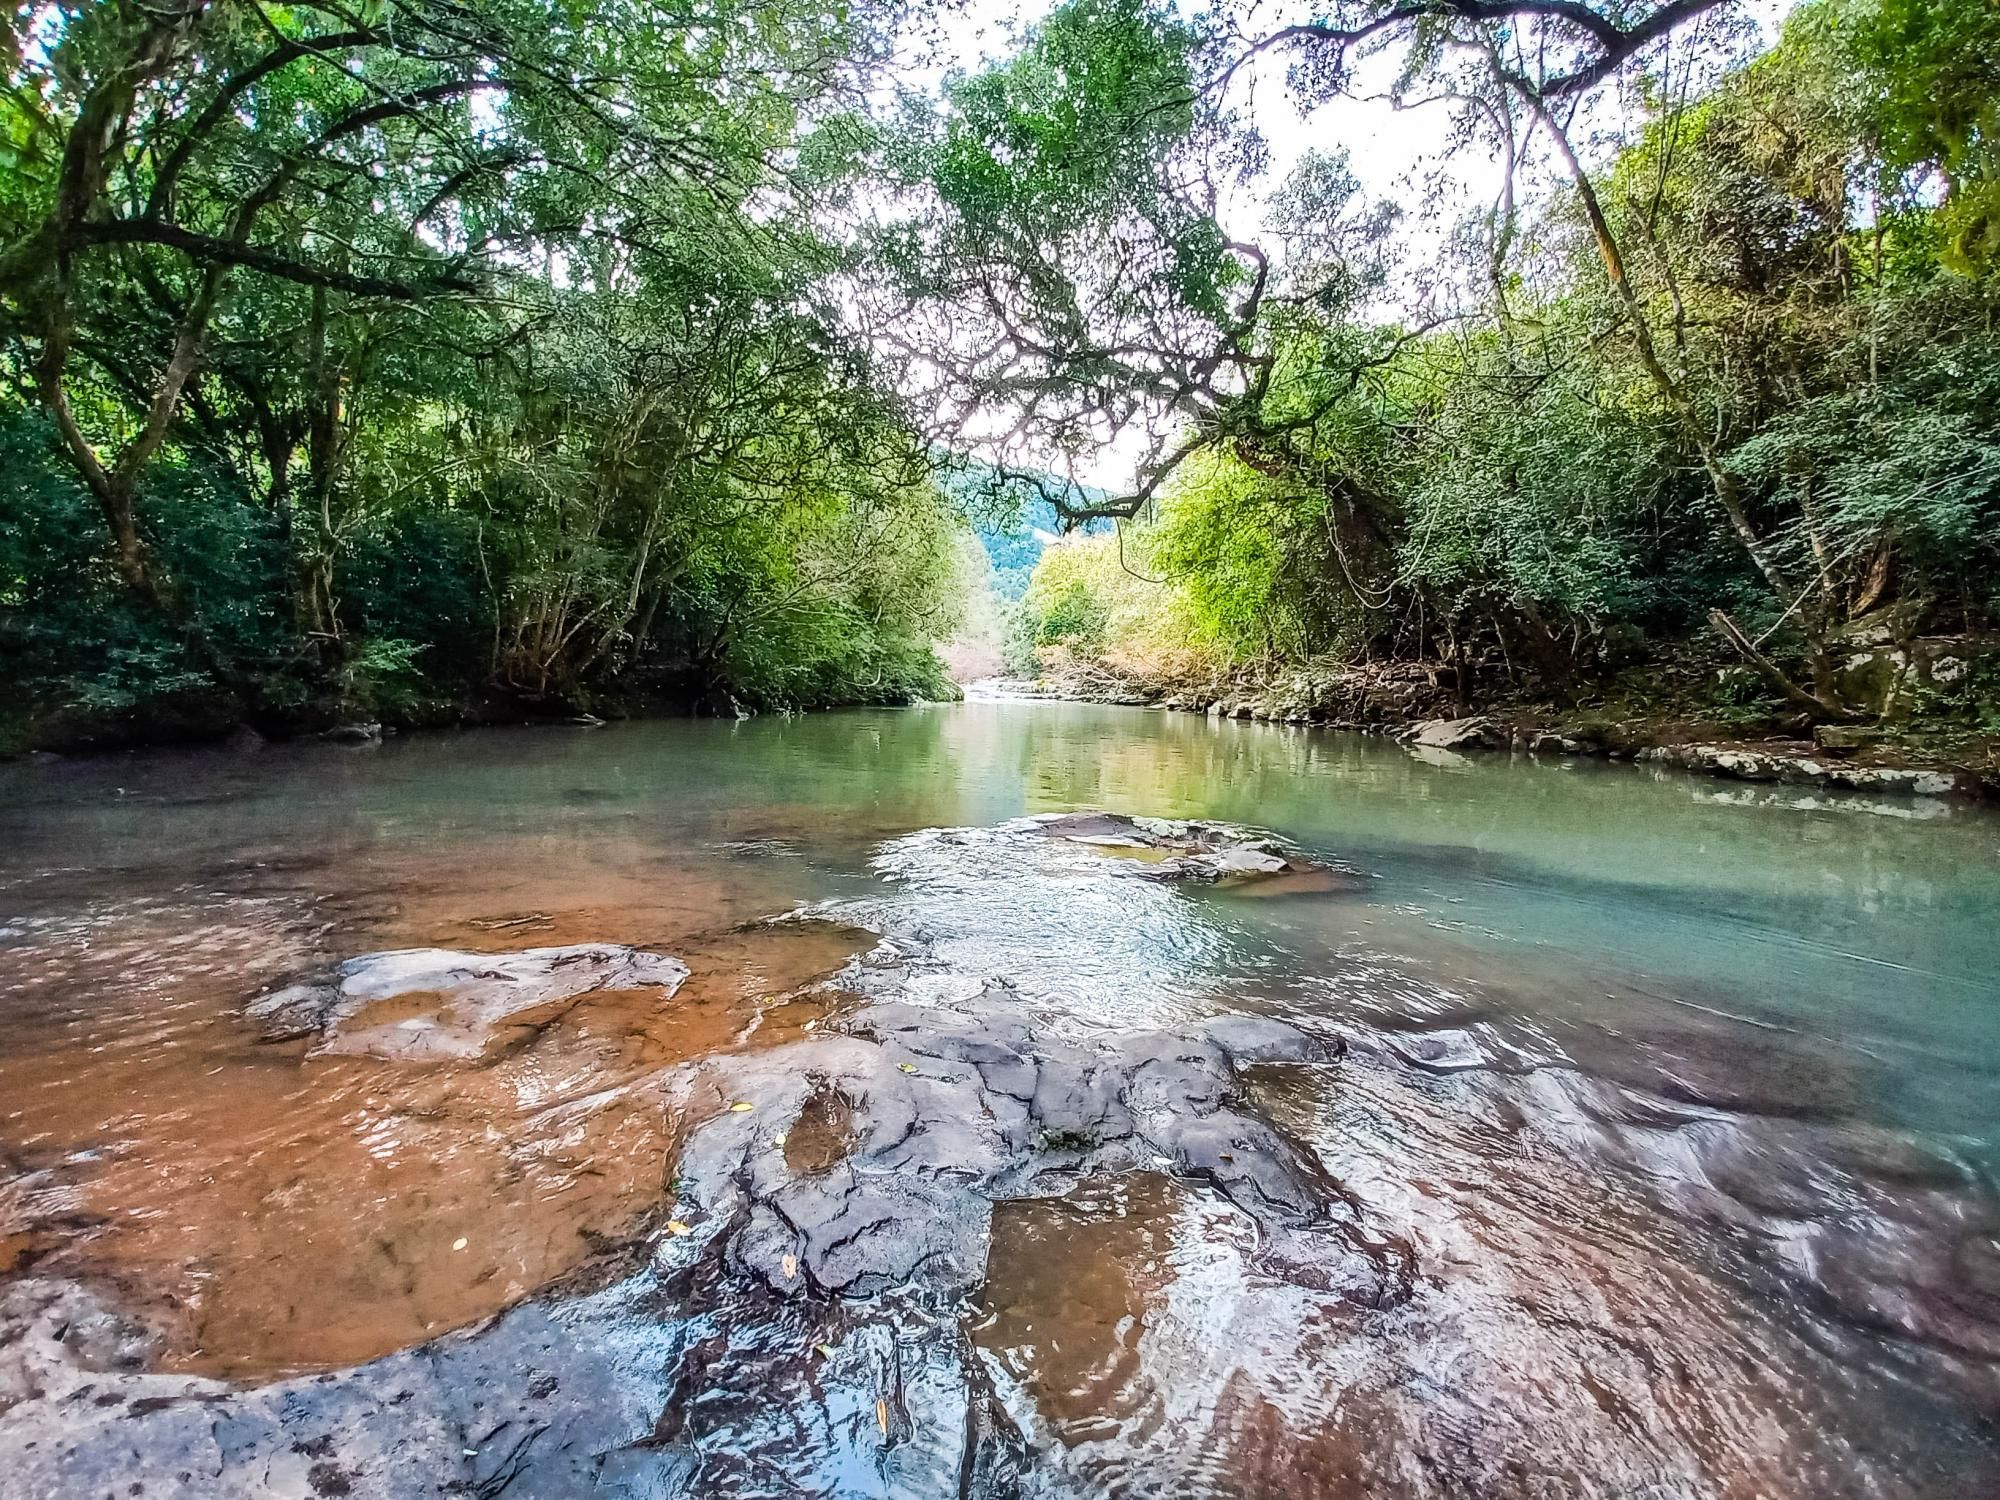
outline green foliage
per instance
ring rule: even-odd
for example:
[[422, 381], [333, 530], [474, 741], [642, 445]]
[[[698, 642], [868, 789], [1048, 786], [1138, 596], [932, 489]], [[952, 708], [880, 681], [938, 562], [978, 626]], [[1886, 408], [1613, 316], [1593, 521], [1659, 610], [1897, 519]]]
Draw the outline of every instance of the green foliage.
[[1224, 656], [1184, 591], [1161, 587], [1150, 570], [1160, 563], [1147, 549], [1155, 540], [1128, 532], [1123, 536], [1105, 533], [1072, 537], [1045, 550], [1027, 593], [1013, 614], [1005, 650], [1005, 668], [1009, 675], [1033, 677], [1047, 664], [1067, 657], [1106, 662], [1125, 671], [1167, 679], [1202, 672]]
[[694, 12], [598, 0], [395, 0], [357, 12], [311, 4], [262, 11], [233, 0], [169, 11], [114, 3], [39, 13], [35, 45], [12, 48], [0, 117], [0, 453], [12, 502], [0, 516], [0, 662], [14, 715], [119, 714], [140, 731], [153, 708], [193, 696], [287, 727], [355, 715], [426, 722], [499, 697], [556, 710], [629, 700], [781, 706], [902, 699], [943, 689], [933, 644], [953, 629], [960, 519], [930, 481], [927, 455], [838, 306], [843, 259], [814, 216], [848, 190], [865, 138], [842, 111], [884, 44], [887, 11], [821, 0], [723, 0]]
[[1309, 610], [1309, 596], [1286, 587], [1293, 558], [1315, 555], [1301, 533], [1315, 526], [1325, 507], [1299, 488], [1269, 481], [1241, 464], [1219, 456], [1189, 466], [1164, 507], [1147, 552], [1153, 565], [1185, 591], [1196, 625], [1197, 638], [1212, 641], [1233, 657], [1246, 658], [1279, 650], [1303, 655], [1323, 645]]
[[428, 685], [416, 661], [426, 648], [421, 643], [391, 638], [362, 639], [341, 666], [338, 691], [343, 705], [360, 716], [414, 722], [430, 707]]
[[1638, 411], [1596, 403], [1591, 367], [1579, 361], [1554, 372], [1523, 370], [1519, 352], [1490, 334], [1440, 347], [1429, 375], [1443, 395], [1407, 468], [1406, 535], [1399, 551], [1403, 580], [1446, 602], [1487, 593], [1573, 619], [1648, 619], [1660, 603], [1659, 559], [1651, 544], [1667, 479], [1658, 471], [1659, 435]]
[[942, 198], [963, 210], [1019, 222], [1071, 217], [1080, 204], [1094, 209], [1147, 192], [1151, 153], [1187, 134], [1194, 120], [1193, 32], [1135, 0], [1075, 0], [1052, 11], [1019, 56], [1005, 66], [962, 80], [951, 88], [952, 113], [930, 172]]
[[[124, 715], [227, 689], [187, 631], [138, 604], [103, 568], [101, 530], [89, 496], [71, 476], [50, 462], [48, 426], [18, 404], [0, 403], [0, 667], [11, 684], [15, 712], [39, 703], [99, 715]], [[268, 518], [245, 505], [226, 472], [177, 464], [161, 468], [158, 489], [161, 513], [174, 528], [174, 563], [184, 573], [190, 606], [207, 636], [239, 659], [281, 666], [286, 643], [284, 628], [268, 616], [269, 586], [284, 567]]]
[[1094, 654], [1102, 649], [1109, 611], [1079, 580], [1071, 579], [1058, 591], [1037, 599], [1034, 609], [1035, 628], [1034, 641], [1037, 646], [1061, 645], [1082, 653]]
[[[903, 210], [869, 236], [868, 316], [912, 363], [915, 407], [948, 428], [981, 424], [1012, 434], [988, 445], [1002, 462], [1044, 468], [1052, 457], [1083, 459], [1115, 434], [1143, 423], [1159, 362], [1197, 358], [1234, 322], [1233, 302], [1252, 273], [1218, 221], [1211, 177], [1245, 171], [1261, 158], [1254, 139], [1229, 128], [1208, 73], [1219, 55], [1198, 27], [1148, 0], [1067, 0], [1029, 32], [1018, 55], [949, 85], [942, 115], [916, 114], [884, 144], [881, 167]], [[1065, 480], [1045, 496], [1081, 510], [1103, 497]], [[1032, 428], [1039, 441], [1030, 453], [1016, 440]]]
[[1980, 591], [1975, 599], [1990, 609], [2000, 588], [2000, 340], [1982, 333], [1944, 347], [1914, 350], [1879, 384], [1829, 391], [1788, 408], [1732, 454], [1732, 463], [1769, 489], [1792, 491], [1818, 524], [1820, 546], [1845, 559], [1861, 554], [1887, 537], [1925, 592], [1947, 596], [1963, 578]]
[[1854, 71], [1870, 86], [1873, 135], [1885, 171], [1897, 174], [1937, 173], [1947, 193], [1938, 217], [1949, 260], [1958, 269], [1975, 272], [1992, 267], [2000, 253], [2000, 10], [1980, 0], [1844, 0], [1821, 8], [1806, 24], [1824, 24], [1846, 44]]
[[[1262, 144], [1223, 101], [1232, 17], [1135, 0], [1065, 0], [1007, 57], [889, 120], [870, 113], [896, 9], [841, 0], [717, 0], [695, 12], [596, 0], [393, 0], [361, 7], [107, 4], [17, 13], [0, 110], [0, 648], [9, 716], [251, 716], [306, 728], [349, 713], [425, 721], [495, 697], [556, 711], [625, 700], [789, 708], [941, 693], [938, 657], [972, 587], [1018, 599], [1006, 629], [1012, 671], [1060, 654], [1174, 666], [1395, 653], [1557, 688], [1729, 609], [1816, 683], [1848, 617], [1894, 604], [1909, 621], [1983, 627], [2000, 607], [2000, 8], [1951, 0], [1810, 0], [1768, 55], [1729, 69], [1684, 30], [1694, 69], [1637, 79], [1648, 117], [1608, 163], [1583, 142], [1586, 177], [1461, 226], [1448, 267], [1398, 264], [1398, 206], [1368, 203], [1339, 152], [1310, 153], [1272, 198], [1263, 246], [1229, 236]], [[1403, 48], [1396, 90], [1457, 99], [1464, 142], [1500, 123], [1534, 163], [1571, 109], [1530, 106], [1647, 6], [1593, 4], [1594, 26], [1552, 9], [1342, 7]], [[1150, 451], [1139, 493], [1116, 498], [1067, 478], [1108, 442]], [[1347, 49], [1310, 41], [1296, 81], [1315, 99], [1346, 85]], [[1019, 532], [1116, 512], [1135, 524], [1034, 552]], [[982, 528], [991, 570], [969, 583], [967, 517]], [[972, 431], [989, 461], [933, 467]]]
[[[1239, 382], [1191, 403], [1185, 458], [1132, 538], [1184, 621], [1155, 638], [1268, 665], [1329, 652], [1442, 658], [1465, 670], [1562, 692], [1580, 674], [1607, 676], [1651, 641], [1706, 633], [1712, 609], [1740, 616], [1806, 683], [1837, 693], [1837, 636], [1849, 617], [1895, 604], [1908, 629], [1990, 627], [2000, 611], [2000, 366], [1995, 143], [2000, 120], [2000, 8], [1938, 0], [1815, 0], [1790, 18], [1781, 46], [1680, 99], [1652, 80], [1652, 116], [1633, 142], [1579, 185], [1465, 230], [1466, 270], [1492, 290], [1486, 306], [1425, 332], [1384, 325], [1365, 305], [1397, 282], [1385, 270], [1384, 216], [1364, 208], [1338, 160], [1308, 160], [1273, 205], [1288, 278], [1258, 310]], [[1412, 42], [1403, 82], [1413, 89], [1447, 75], [1469, 99], [1468, 131], [1524, 107], [1503, 69], [1454, 73], [1456, 55], [1516, 56], [1507, 27], [1439, 13]], [[1167, 378], [1198, 390], [1203, 367], [1160, 350]], [[1096, 585], [1111, 639], [1120, 639], [1118, 585]], [[1088, 613], [1044, 578], [1048, 559], [1027, 596]], [[1732, 712], [1764, 712], [1771, 689], [1756, 676]]]

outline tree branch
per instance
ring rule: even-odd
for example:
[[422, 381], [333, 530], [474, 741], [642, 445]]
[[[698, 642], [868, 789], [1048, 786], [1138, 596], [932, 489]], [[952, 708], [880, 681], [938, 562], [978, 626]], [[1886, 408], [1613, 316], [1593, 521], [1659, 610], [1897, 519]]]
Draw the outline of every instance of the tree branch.
[[1584, 92], [1604, 80], [1640, 52], [1686, 22], [1725, 2], [1721, 0], [1673, 0], [1637, 23], [1626, 25], [1581, 0], [1410, 0], [1364, 22], [1344, 27], [1324, 22], [1302, 23], [1282, 28], [1254, 42], [1216, 78], [1219, 87], [1256, 56], [1275, 49], [1308, 45], [1324, 47], [1342, 61], [1350, 49], [1390, 29], [1426, 19], [1460, 20], [1482, 23], [1532, 17], [1562, 23], [1583, 32], [1598, 49], [1597, 56], [1570, 72], [1546, 80], [1538, 90], [1545, 98]]
[[464, 275], [441, 272], [412, 282], [357, 274], [314, 265], [263, 247], [190, 231], [179, 226], [142, 219], [115, 219], [89, 222], [77, 227], [70, 236], [71, 244], [155, 244], [180, 251], [199, 263], [227, 263], [304, 285], [399, 301], [416, 301], [439, 295], [476, 293], [482, 289], [482, 282]]
[[195, 150], [244, 93], [269, 76], [301, 58], [332, 50], [343, 50], [380, 40], [375, 33], [359, 29], [296, 40], [280, 46], [225, 81], [206, 107], [189, 124], [158, 171], [145, 208], [145, 217], [155, 219], [163, 215], [173, 188]]

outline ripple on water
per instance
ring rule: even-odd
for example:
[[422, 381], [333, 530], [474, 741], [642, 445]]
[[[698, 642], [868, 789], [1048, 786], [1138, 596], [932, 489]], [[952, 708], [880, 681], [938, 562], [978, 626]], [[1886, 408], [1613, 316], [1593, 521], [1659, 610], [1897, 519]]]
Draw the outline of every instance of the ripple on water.
[[[1774, 1497], [1947, 1494], [1993, 1464], [1982, 1426], [1946, 1388], [1871, 1378], [1852, 1347], [1832, 1349], [1777, 1302], [1754, 1300], [1679, 1227], [1651, 1212], [1645, 1194], [1604, 1183], [1586, 1163], [1495, 1150], [1451, 1114], [1369, 1078], [1363, 1099], [1299, 1098], [1277, 1102], [1277, 1114], [1326, 1119], [1317, 1134], [1372, 1224], [1410, 1237], [1422, 1272], [1411, 1300], [1385, 1314], [1338, 1306], [1256, 1270], [1254, 1227], [1195, 1186], [1145, 1176], [1068, 1200], [1005, 1205], [997, 1211], [989, 1280], [972, 1333], [1014, 1418], [1083, 1492], [1122, 1496], [1736, 1495]], [[1369, 1130], [1362, 1115], [1393, 1111], [1391, 1124]]]

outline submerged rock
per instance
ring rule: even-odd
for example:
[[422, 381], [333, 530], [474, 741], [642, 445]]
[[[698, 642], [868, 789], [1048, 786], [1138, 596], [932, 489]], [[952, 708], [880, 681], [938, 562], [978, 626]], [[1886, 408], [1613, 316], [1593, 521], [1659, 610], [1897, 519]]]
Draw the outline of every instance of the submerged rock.
[[[1310, 1155], [1237, 1098], [1236, 1070], [1254, 1063], [1302, 1066], [1329, 1059], [1323, 1045], [1282, 1022], [1243, 1017], [1174, 1031], [1144, 1031], [1077, 1040], [1062, 1039], [1033, 1024], [1012, 992], [992, 986], [947, 1008], [885, 999], [842, 1021], [842, 1034], [708, 1064], [720, 1091], [734, 1103], [694, 1131], [683, 1152], [674, 1218], [698, 1231], [662, 1244], [668, 1260], [691, 1260], [720, 1240], [729, 1263], [787, 1296], [815, 1290], [864, 1295], [917, 1281], [943, 1297], [963, 1294], [982, 1279], [991, 1203], [1063, 1191], [1083, 1179], [1138, 1170], [1167, 1171], [1207, 1182], [1262, 1227], [1270, 1271], [1375, 1305], [1395, 1300], [1407, 1289], [1408, 1252], [1362, 1231], [1343, 1192]], [[830, 1093], [845, 1101], [850, 1147], [837, 1161], [804, 1171], [787, 1147], [803, 1116]]]
[[1334, 867], [1298, 854], [1273, 837], [1219, 824], [1142, 818], [1091, 811], [1062, 814], [1044, 814], [1003, 826], [1000, 832], [1021, 831], [1115, 852], [1126, 851], [1153, 857], [1116, 867], [1122, 873], [1158, 881], [1241, 884], [1275, 877], [1335, 875]]
[[318, 1033], [314, 1052], [373, 1055], [403, 1061], [433, 1061], [485, 1055], [509, 1028], [547, 1022], [590, 993], [658, 988], [670, 997], [690, 974], [687, 966], [675, 958], [611, 944], [583, 944], [488, 955], [435, 948], [399, 950], [361, 956], [342, 963], [328, 980], [287, 987], [252, 1002], [247, 1012], [278, 1039]]
[[[1570, 1039], [1512, 1028], [1502, 1010], [1425, 985], [1370, 983], [1362, 1007], [1317, 995], [1291, 1013], [1207, 1016], [1209, 993], [1142, 1006], [1090, 1005], [1076, 959], [1152, 913], [1171, 937], [1224, 906], [1122, 878], [1197, 859], [1271, 889], [1322, 867], [1254, 830], [1083, 813], [905, 836], [881, 848], [878, 886], [908, 899], [879, 941], [829, 975], [815, 948], [761, 1024], [762, 1048], [693, 1029], [713, 967], [606, 944], [492, 956], [430, 949], [369, 956], [257, 1003], [271, 1030], [388, 1058], [469, 1054], [408, 1051], [399, 1029], [519, 1041], [496, 1069], [372, 1070], [369, 1095], [417, 1082], [457, 1091], [514, 1067], [535, 1077], [537, 1133], [508, 1135], [520, 1155], [572, 1153], [580, 1173], [608, 1160], [589, 1123], [637, 1110], [650, 1124], [614, 1142], [647, 1179], [645, 1205], [560, 1282], [523, 1288], [489, 1320], [350, 1368], [234, 1385], [162, 1368], [172, 1349], [105, 1290], [45, 1275], [0, 1286], [0, 1490], [28, 1497], [140, 1492], [150, 1496], [1062, 1496], [1117, 1492], [1260, 1496], [1788, 1493], [1947, 1494], [1963, 1473], [1989, 1474], [1983, 1437], [1937, 1441], [1937, 1398], [1910, 1379], [1880, 1433], [1840, 1422], [1879, 1389], [1809, 1343], [1882, 1351], [1905, 1375], [1948, 1362], [1990, 1403], [2000, 1349], [2000, 1240], [1982, 1168], [1844, 1118], [1851, 1080], [1775, 1032], [1760, 1050], [1736, 1028], [1620, 1030], [1615, 1077]], [[1003, 908], [973, 900], [951, 919], [930, 892], [1021, 891], [1030, 870], [1088, 940], [1039, 971], [1022, 958], [1046, 927], [999, 948], [961, 941]], [[687, 1026], [684, 1050], [640, 1049], [630, 1071], [563, 1073], [565, 1027], [539, 1022], [574, 1005], [573, 1028], [635, 1012]], [[1895, 1487], [1913, 1452], [1948, 1478]], [[1108, 981], [1138, 993], [1163, 987], [1127, 963]], [[349, 1295], [333, 1284], [300, 1288], [301, 1302]]]
[[[966, 1300], [984, 1281], [995, 1203], [1057, 1195], [1126, 1174], [1165, 1174], [1218, 1195], [1254, 1227], [1259, 1272], [1362, 1310], [1397, 1306], [1414, 1286], [1414, 1254], [1397, 1236], [1373, 1228], [1315, 1154], [1250, 1102], [1242, 1071], [1323, 1067], [1338, 1048], [1283, 1021], [1254, 1016], [1087, 1035], [1053, 1027], [1004, 984], [937, 987], [934, 960], [887, 943], [831, 981], [855, 1004], [794, 1041], [675, 1064], [612, 1092], [694, 1121], [677, 1160], [659, 1162], [664, 1201], [633, 1243], [604, 1248], [593, 1291], [548, 1289], [487, 1324], [347, 1370], [250, 1387], [157, 1371], [157, 1343], [85, 1288], [52, 1279], [16, 1282], [0, 1298], [0, 1464], [22, 1496], [70, 1496], [138, 1482], [153, 1495], [701, 1494], [855, 1493], [839, 1476], [866, 1472], [892, 1494], [1004, 1493], [1024, 1454], [961, 1323]], [[458, 1056], [495, 1028], [602, 988], [676, 987], [686, 970], [666, 956], [597, 944], [497, 956], [420, 949], [353, 960], [323, 984], [298, 986], [258, 1001], [258, 1016], [281, 1031], [318, 1031], [325, 1046], [395, 1058]], [[436, 1023], [401, 1034], [374, 1011], [426, 995]]]

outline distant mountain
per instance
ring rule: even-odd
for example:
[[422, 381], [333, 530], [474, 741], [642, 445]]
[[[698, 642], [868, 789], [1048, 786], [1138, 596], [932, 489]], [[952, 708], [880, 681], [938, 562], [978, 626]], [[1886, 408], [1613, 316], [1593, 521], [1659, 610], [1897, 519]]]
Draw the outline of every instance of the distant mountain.
[[[939, 468], [939, 485], [963, 506], [989, 557], [995, 592], [1011, 603], [1023, 597], [1033, 571], [1046, 545], [1063, 531], [1061, 516], [1054, 505], [1042, 497], [1034, 484], [1019, 478], [1001, 478], [990, 466], [970, 460], [954, 459]], [[1091, 486], [1076, 486], [1077, 498], [1094, 505], [1112, 499], [1111, 493]], [[1107, 533], [1113, 524], [1099, 519], [1075, 528], [1087, 534]], [[1051, 490], [1063, 482], [1058, 476], [1044, 475]]]

